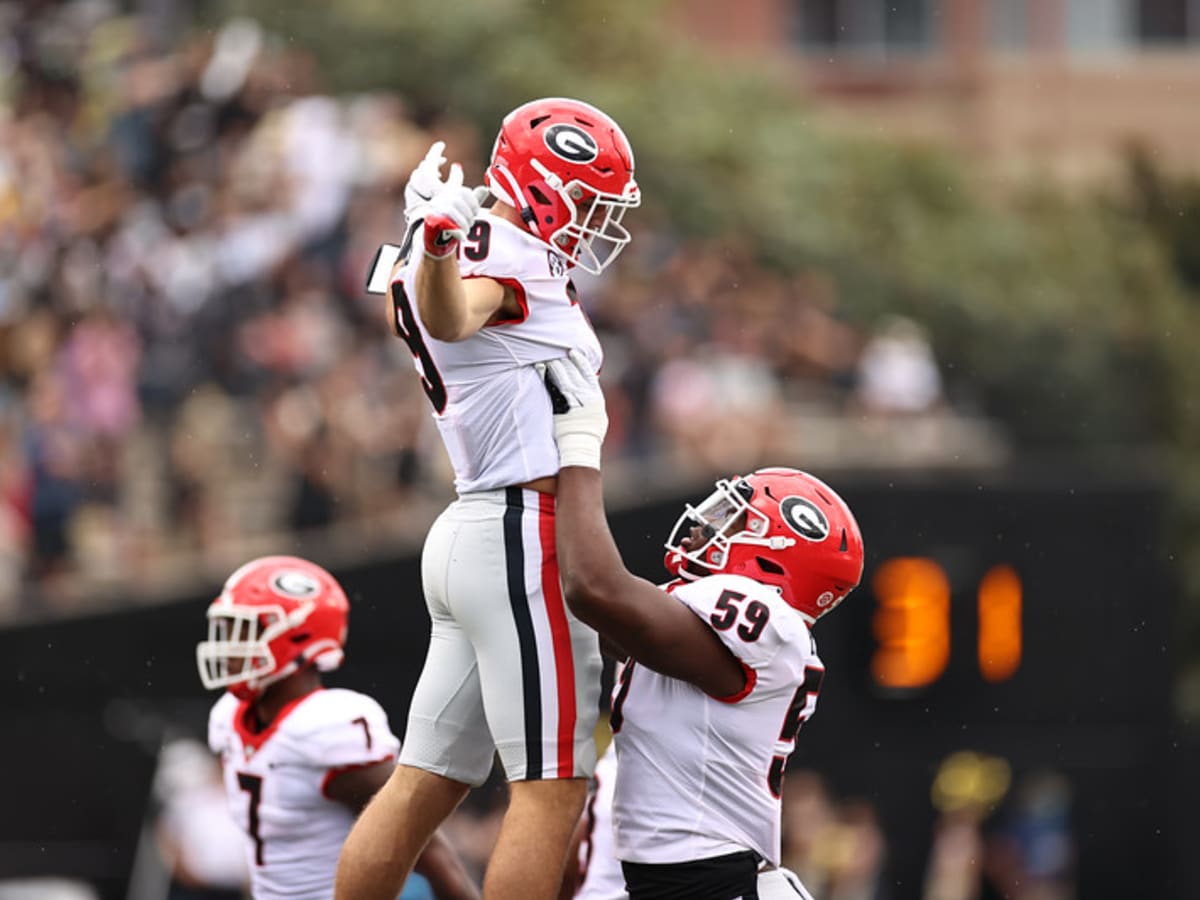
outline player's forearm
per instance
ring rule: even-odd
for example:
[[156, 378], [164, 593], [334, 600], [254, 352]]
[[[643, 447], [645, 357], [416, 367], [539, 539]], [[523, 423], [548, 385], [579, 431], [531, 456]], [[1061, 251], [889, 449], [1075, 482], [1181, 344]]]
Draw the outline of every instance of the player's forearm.
[[632, 578], [626, 569], [609, 529], [604, 510], [602, 479], [598, 469], [581, 466], [567, 466], [560, 470], [557, 489], [556, 533], [558, 558], [565, 597], [575, 615], [598, 630], [606, 631], [622, 597], [622, 583]]
[[441, 259], [427, 257], [422, 261], [415, 278], [416, 299], [421, 322], [432, 337], [442, 341], [454, 341], [461, 340], [473, 333], [469, 319], [468, 299], [456, 257], [451, 255]]

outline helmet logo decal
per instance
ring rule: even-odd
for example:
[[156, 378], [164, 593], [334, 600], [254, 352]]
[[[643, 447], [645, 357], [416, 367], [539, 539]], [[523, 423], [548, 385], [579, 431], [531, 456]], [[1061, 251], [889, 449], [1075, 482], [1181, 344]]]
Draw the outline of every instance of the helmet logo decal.
[[543, 138], [546, 145], [555, 155], [569, 162], [578, 163], [587, 163], [596, 159], [599, 153], [598, 146], [593, 137], [581, 128], [570, 124], [555, 124], [544, 132]]
[[812, 502], [804, 498], [796, 496], [788, 496], [780, 504], [780, 510], [783, 521], [792, 530], [806, 540], [819, 543], [828, 536], [830, 528], [825, 514]]
[[311, 597], [320, 592], [320, 584], [315, 578], [308, 574], [297, 570], [284, 570], [272, 576], [269, 582], [271, 589], [276, 593], [287, 598], [302, 599]]
[[835, 596], [831, 591], [824, 591], [816, 599], [816, 603], [819, 608], [825, 608], [829, 606], [834, 602]]

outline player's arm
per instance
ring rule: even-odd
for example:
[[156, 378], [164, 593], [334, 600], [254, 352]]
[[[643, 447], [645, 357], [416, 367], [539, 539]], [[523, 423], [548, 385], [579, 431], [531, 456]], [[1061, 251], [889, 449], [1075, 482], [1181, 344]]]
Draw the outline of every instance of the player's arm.
[[466, 870], [458, 854], [450, 843], [438, 830], [433, 835], [415, 864], [415, 871], [428, 880], [436, 898], [440, 900], [478, 900], [481, 894]]
[[435, 339], [449, 342], [460, 341], [476, 333], [507, 305], [511, 307], [516, 305], [515, 292], [495, 280], [483, 277], [465, 279], [461, 277], [456, 254], [437, 258], [427, 255], [418, 268], [415, 277], [415, 290], [418, 312], [427, 331]]
[[665, 675], [690, 682], [716, 698], [738, 694], [745, 686], [745, 670], [712, 629], [688, 608], [651, 583], [628, 572], [615, 545], [605, 517], [600, 471], [582, 466], [568, 466], [560, 469], [557, 496], [556, 528], [557, 550], [565, 598], [574, 615], [622, 648], [636, 661]]
[[555, 428], [561, 463], [557, 493], [556, 544], [565, 598], [573, 613], [642, 664], [666, 675], [690, 682], [714, 697], [724, 697], [738, 694], [745, 686], [745, 669], [708, 626], [687, 607], [651, 583], [627, 571], [607, 524], [600, 471], [600, 447], [607, 425], [603, 396], [595, 375], [581, 354], [574, 350], [567, 359], [551, 361], [544, 369], [555, 412]]
[[363, 810], [368, 802], [391, 775], [395, 768], [395, 760], [390, 759], [359, 767], [352, 767], [336, 771], [324, 786], [324, 793], [331, 799], [344, 805], [357, 815]]
[[[428, 879], [438, 900], [479, 900], [479, 892], [454, 849], [439, 832], [435, 833], [416, 863], [415, 870]], [[325, 786], [326, 796], [347, 806], [357, 816], [393, 773], [395, 765], [392, 759], [375, 764], [343, 770], [334, 775]]]
[[440, 341], [460, 341], [474, 334], [499, 312], [505, 304], [515, 305], [515, 295], [501, 283], [487, 278], [463, 278], [459, 269], [458, 254], [459, 246], [478, 214], [487, 189], [480, 187], [472, 189], [464, 186], [461, 166], [453, 164], [445, 184], [423, 205], [422, 237], [425, 257], [417, 269], [414, 286], [418, 311], [422, 322], [431, 336]]

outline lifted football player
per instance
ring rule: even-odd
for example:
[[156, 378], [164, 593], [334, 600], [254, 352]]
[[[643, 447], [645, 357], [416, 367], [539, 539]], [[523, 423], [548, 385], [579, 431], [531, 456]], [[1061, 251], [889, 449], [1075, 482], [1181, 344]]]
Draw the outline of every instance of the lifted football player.
[[[493, 900], [548, 900], [556, 896], [569, 843], [594, 765], [601, 663], [596, 633], [572, 616], [562, 599], [554, 546], [554, 495], [559, 465], [549, 400], [533, 366], [579, 347], [594, 372], [601, 366], [601, 347], [576, 298], [569, 274], [574, 267], [599, 274], [631, 239], [619, 222], [640, 200], [630, 143], [610, 116], [579, 100], [550, 98], [524, 104], [504, 118], [486, 173], [487, 188], [466, 188], [457, 163], [441, 181], [442, 144], [435, 144], [406, 187], [406, 217], [411, 223], [406, 247], [381, 249], [367, 289], [388, 293], [388, 314], [395, 333], [407, 343], [453, 466], [458, 497], [433, 524], [424, 546], [421, 576], [432, 628], [429, 652], [411, 706], [399, 767], [356, 824], [340, 858], [336, 894], [343, 900], [392, 900], [429, 836], [474, 785], [486, 780], [497, 753], [511, 787], [509, 805], [485, 875], [484, 895]], [[482, 215], [479, 201], [489, 192], [496, 202]]]

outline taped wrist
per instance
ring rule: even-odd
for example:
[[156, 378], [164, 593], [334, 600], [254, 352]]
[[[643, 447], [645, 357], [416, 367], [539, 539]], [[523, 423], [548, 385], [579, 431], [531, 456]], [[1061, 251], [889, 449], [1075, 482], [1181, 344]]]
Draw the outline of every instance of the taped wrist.
[[600, 470], [602, 443], [607, 430], [608, 420], [604, 409], [580, 407], [554, 417], [555, 433], [561, 467], [579, 466]]

